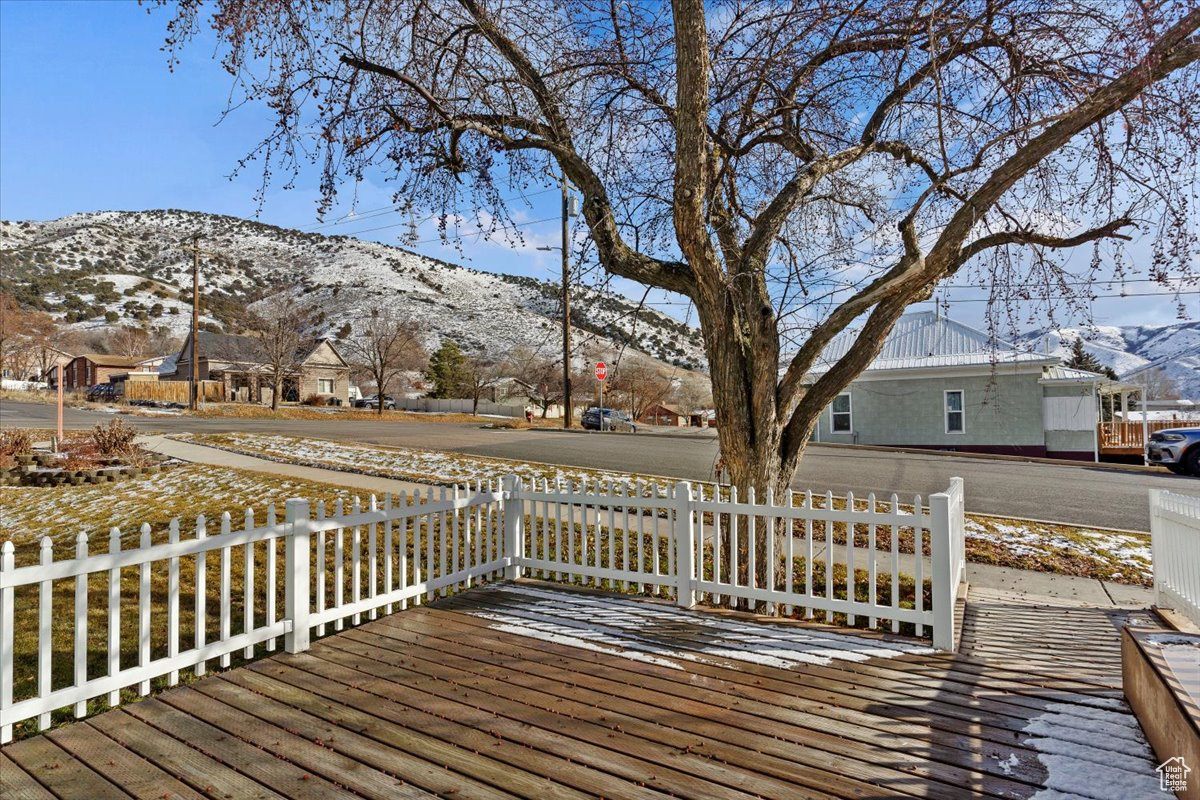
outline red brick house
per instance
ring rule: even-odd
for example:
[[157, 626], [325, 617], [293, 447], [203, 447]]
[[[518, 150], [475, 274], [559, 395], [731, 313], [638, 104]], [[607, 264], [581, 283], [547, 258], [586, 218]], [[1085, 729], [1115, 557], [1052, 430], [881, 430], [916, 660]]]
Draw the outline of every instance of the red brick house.
[[125, 374], [135, 367], [140, 359], [95, 353], [86, 353], [75, 356], [65, 364], [63, 384], [65, 390], [82, 389], [108, 382], [114, 374]]
[[679, 407], [663, 403], [650, 406], [642, 414], [639, 421], [647, 424], [680, 427], [687, 427], [691, 421], [688, 413]]

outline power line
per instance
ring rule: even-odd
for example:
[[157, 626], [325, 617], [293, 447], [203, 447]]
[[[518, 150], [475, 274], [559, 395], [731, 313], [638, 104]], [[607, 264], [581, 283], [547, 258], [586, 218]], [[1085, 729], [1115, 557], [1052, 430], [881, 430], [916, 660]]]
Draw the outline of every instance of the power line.
[[[325, 223], [318, 223], [300, 228], [305, 232], [314, 232], [338, 226], [352, 224], [357, 222], [382, 216], [401, 209], [408, 201], [400, 201], [389, 205], [358, 212], [353, 211], [336, 220]], [[526, 194], [522, 194], [500, 199], [505, 203], [517, 200], [526, 199], [559, 190], [556, 187]], [[418, 225], [438, 218], [443, 214], [439, 212], [420, 219], [414, 217], [395, 225], [411, 224]]]

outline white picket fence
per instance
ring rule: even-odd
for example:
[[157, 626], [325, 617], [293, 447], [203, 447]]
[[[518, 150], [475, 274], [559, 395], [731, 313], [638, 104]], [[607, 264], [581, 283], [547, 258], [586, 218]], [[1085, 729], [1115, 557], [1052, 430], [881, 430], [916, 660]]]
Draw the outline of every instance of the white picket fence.
[[[930, 628], [935, 648], [953, 649], [955, 600], [963, 569], [962, 481], [954, 478], [950, 490], [902, 507], [898, 497], [835, 500], [830, 494], [740, 499], [729, 487], [608, 482], [566, 486], [508, 479], [370, 502], [311, 510], [306, 500], [288, 500], [282, 524], [269, 506], [262, 527], [248, 509], [235, 531], [229, 513], [221, 516], [218, 535], [209, 535], [208, 521], [198, 517], [193, 538], [181, 539], [178, 519], [157, 543], [149, 526], [142, 526], [135, 548], [124, 547], [119, 529], [110, 531], [107, 552], [90, 552], [87, 534], [79, 534], [73, 558], [55, 560], [52, 541], [43, 538], [38, 563], [17, 567], [11, 541], [0, 548], [0, 743], [12, 740], [14, 724], [34, 717], [45, 730], [54, 711], [72, 706], [76, 718], [89, 714], [88, 701], [106, 697], [108, 707], [119, 705], [121, 690], [134, 686], [144, 696], [158, 678], [175, 686], [183, 669], [202, 676], [210, 659], [227, 668], [235, 654], [252, 659], [257, 649], [301, 652], [318, 636], [488, 581], [532, 576], [619, 591], [674, 596], [679, 605], [766, 603], [770, 609], [874, 628], [910, 623], [918, 636]], [[16, 653], [16, 610], [31, 624], [35, 605], [37, 653]], [[55, 672], [55, 627], [70, 626], [69, 668]], [[89, 610], [101, 618], [100, 630], [89, 629]], [[24, 689], [14, 701], [18, 679]]]
[[1154, 581], [1157, 606], [1175, 610], [1191, 619], [1193, 623], [1200, 625], [1200, 497], [1178, 494], [1166, 490], [1152, 489], [1150, 493], [1150, 508]]

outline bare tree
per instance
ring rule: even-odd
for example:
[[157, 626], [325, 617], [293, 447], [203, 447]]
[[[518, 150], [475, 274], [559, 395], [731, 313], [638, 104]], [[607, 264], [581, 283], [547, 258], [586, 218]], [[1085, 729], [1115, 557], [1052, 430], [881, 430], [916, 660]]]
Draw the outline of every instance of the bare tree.
[[0, 376], [7, 371], [14, 379], [23, 380], [39, 378], [54, 360], [51, 356], [53, 349], [52, 343], [57, 336], [58, 326], [50, 315], [44, 312], [21, 308], [11, 295], [0, 291]]
[[607, 396], [613, 399], [607, 402], [608, 406], [628, 408], [632, 418], [638, 420], [652, 407], [665, 401], [671, 393], [673, 386], [670, 378], [662, 374], [660, 370], [649, 364], [627, 361], [616, 368], [606, 390]]
[[285, 289], [257, 303], [256, 310], [247, 313], [243, 321], [246, 336], [252, 341], [251, 352], [242, 356], [262, 366], [272, 390], [271, 409], [277, 410], [285, 381], [298, 375], [300, 363], [311, 351], [315, 343], [311, 329], [313, 318], [312, 310], [299, 298], [298, 292], [292, 289]]
[[1142, 383], [1145, 387], [1146, 399], [1151, 400], [1178, 400], [1181, 396], [1174, 380], [1160, 367], [1147, 370], [1134, 378], [1134, 381]]
[[[1194, 201], [1200, 138], [1199, 7], [1188, 0], [999, 0], [835, 2], [623, 3], [606, 0], [348, 0], [333, 14], [322, 5], [186, 0], [176, 5], [166, 41], [172, 53], [210, 23], [225, 44], [223, 60], [247, 102], [266, 103], [277, 116], [260, 147], [266, 178], [302, 169], [313, 144], [323, 152], [322, 213], [331, 207], [342, 181], [379, 167], [395, 170], [397, 195], [444, 213], [472, 213], [483, 230], [513, 229], [504, 189], [538, 182], [552, 161], [582, 195], [591, 255], [608, 273], [687, 297], [701, 322], [725, 458], [735, 485], [781, 491], [789, 484], [820, 413], [873, 359], [904, 310], [956, 274], [993, 288], [995, 325], [1010, 305], [1043, 294], [1056, 304], [1086, 297], [1099, 269], [1137, 229], [1149, 243], [1151, 278], [1195, 271]], [[845, 332], [855, 343], [832, 364], [820, 361], [829, 341]], [[1084, 244], [1094, 251], [1082, 268], [1066, 256]]]
[[687, 376], [681, 379], [672, 394], [672, 400], [689, 414], [708, 408], [712, 401], [711, 387], [708, 381], [698, 377]]
[[467, 388], [472, 400], [472, 414], [477, 416], [480, 401], [488, 390], [497, 386], [503, 377], [505, 371], [500, 363], [482, 353], [476, 353], [467, 356], [465, 364], [467, 380]]
[[[343, 340], [341, 347], [347, 353], [352, 364], [364, 370], [375, 383], [377, 393], [381, 398], [400, 373], [423, 369], [428, 361], [419, 330], [415, 323], [400, 317], [392, 308], [371, 307], [366, 318], [359, 324], [357, 332]], [[384, 404], [381, 399], [377, 406], [377, 411], [381, 416], [384, 411]]]
[[106, 340], [106, 347], [108, 353], [126, 358], [142, 358], [152, 353], [150, 333], [144, 328], [131, 326], [122, 326], [111, 331]]
[[538, 407], [544, 420], [547, 416], [551, 406], [561, 403], [563, 399], [563, 382], [561, 361], [547, 357], [528, 347], [517, 347], [512, 350], [504, 360], [502, 368], [504, 377], [510, 378], [524, 388], [526, 394]]

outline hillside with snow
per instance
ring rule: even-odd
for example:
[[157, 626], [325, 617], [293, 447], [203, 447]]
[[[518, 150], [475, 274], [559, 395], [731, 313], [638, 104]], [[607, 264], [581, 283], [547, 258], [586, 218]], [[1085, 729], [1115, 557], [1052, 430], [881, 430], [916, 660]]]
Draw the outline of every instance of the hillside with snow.
[[[82, 213], [47, 222], [0, 221], [0, 284], [25, 306], [47, 311], [75, 330], [93, 330], [137, 323], [184, 334], [190, 325], [192, 268], [188, 244], [199, 233], [204, 254], [201, 265], [202, 322], [208, 327], [229, 329], [245, 306], [269, 301], [274, 293], [297, 286], [318, 310], [323, 334], [335, 337], [375, 307], [395, 308], [421, 326], [431, 347], [450, 337], [466, 350], [497, 356], [523, 345], [553, 356], [559, 351], [561, 316], [558, 284], [470, 269], [375, 242], [279, 228], [244, 219], [177, 210]], [[705, 362], [699, 331], [617, 294], [588, 287], [572, 288], [572, 323], [578, 328], [576, 358], [580, 366], [588, 353], [630, 348], [667, 364], [703, 370]]]
[[1127, 375], [1136, 384], [1141, 370], [1155, 365], [1172, 380], [1181, 397], [1195, 400], [1200, 399], [1200, 322], [1184, 322], [1160, 326], [1113, 326], [1095, 325], [1059, 328], [1048, 331], [1032, 332], [1025, 337], [1025, 343], [1035, 349], [1066, 357], [1075, 340], [1082, 339], [1086, 350], [1124, 379]]

